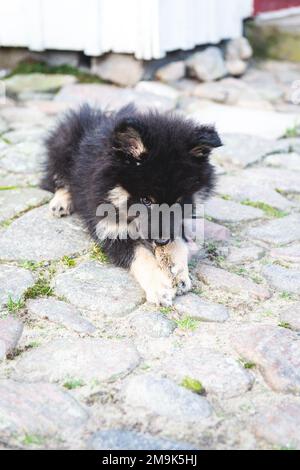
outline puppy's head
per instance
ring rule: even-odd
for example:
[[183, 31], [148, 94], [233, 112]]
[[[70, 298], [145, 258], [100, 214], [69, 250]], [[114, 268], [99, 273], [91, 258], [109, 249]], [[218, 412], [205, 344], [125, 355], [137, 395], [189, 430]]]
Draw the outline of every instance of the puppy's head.
[[[127, 115], [123, 113], [117, 121], [112, 134], [112, 147], [116, 158], [119, 162], [120, 168], [118, 175], [118, 187], [122, 188], [128, 196], [128, 204], [136, 204], [140, 203], [147, 207], [148, 213], [153, 212], [153, 206], [165, 204], [170, 207], [176, 204], [181, 206], [198, 194], [203, 200], [209, 195], [214, 186], [214, 170], [209, 161], [209, 156], [213, 148], [222, 145], [219, 136], [213, 126], [202, 126], [190, 120], [174, 114], [161, 114], [157, 112], [141, 113], [132, 110]], [[156, 244], [168, 242], [164, 237], [155, 236]], [[170, 240], [175, 236], [171, 229]]]

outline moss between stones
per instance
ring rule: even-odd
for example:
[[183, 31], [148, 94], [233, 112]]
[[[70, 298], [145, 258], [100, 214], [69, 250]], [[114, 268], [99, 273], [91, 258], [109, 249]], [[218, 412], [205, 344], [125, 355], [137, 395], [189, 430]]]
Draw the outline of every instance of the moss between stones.
[[254, 51], [254, 55], [258, 57], [291, 61], [296, 62], [300, 62], [300, 33], [293, 31], [284, 31], [278, 26], [271, 23], [270, 24], [264, 23], [260, 23], [253, 21], [249, 21], [245, 27], [245, 34], [252, 46]]
[[30, 74], [34, 73], [51, 74], [57, 74], [70, 75], [75, 76], [80, 83], [103, 83], [103, 81], [97, 76], [84, 72], [79, 69], [66, 64], [58, 66], [48, 66], [47, 64], [40, 62], [23, 62], [17, 65], [17, 66], [6, 78], [19, 74]]

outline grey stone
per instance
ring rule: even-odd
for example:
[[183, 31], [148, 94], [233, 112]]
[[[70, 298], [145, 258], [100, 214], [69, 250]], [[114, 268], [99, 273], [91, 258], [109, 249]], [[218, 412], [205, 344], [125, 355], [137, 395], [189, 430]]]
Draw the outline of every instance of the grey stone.
[[54, 118], [57, 114], [66, 112], [71, 107], [69, 103], [65, 102], [61, 102], [52, 100], [50, 101], [43, 97], [43, 99], [39, 99], [35, 96], [35, 100], [31, 99], [31, 100], [25, 103], [27, 107], [32, 108], [38, 110], [42, 112], [48, 116], [54, 116]]
[[141, 110], [146, 110], [150, 108], [155, 108], [161, 111], [168, 111], [174, 109], [176, 105], [174, 101], [164, 97], [144, 92], [140, 92], [129, 89], [122, 89], [112, 85], [98, 84], [76, 84], [64, 87], [55, 97], [55, 102], [69, 103], [73, 107], [77, 107], [81, 104], [87, 102], [93, 106], [96, 106], [113, 110], [118, 109], [130, 103], [134, 102], [137, 108]]
[[39, 127], [43, 127], [45, 122], [45, 118], [46, 118], [45, 114], [37, 110], [24, 107], [18, 107], [10, 106], [1, 110], [1, 114], [3, 118], [7, 123], [10, 127], [14, 127], [15, 129], [26, 128]]
[[54, 96], [55, 96], [55, 92], [49, 92], [29, 91], [25, 91], [18, 94], [18, 99], [20, 102], [24, 102], [25, 105], [28, 106], [27, 102], [33, 102], [41, 100], [45, 100], [49, 101], [53, 100]]
[[157, 82], [158, 81], [141, 81], [135, 86], [135, 90], [142, 93], [145, 93], [153, 95], [171, 100], [174, 102], [178, 101], [179, 95], [179, 91], [174, 88], [166, 84]]
[[203, 386], [208, 394], [214, 394], [222, 398], [229, 398], [241, 395], [251, 388], [253, 383], [253, 376], [248, 372], [233, 358], [222, 354], [216, 351], [204, 348], [197, 344], [186, 344], [183, 348], [176, 351], [173, 355], [166, 359], [163, 365], [163, 371], [173, 378], [180, 382], [187, 377], [199, 381]]
[[300, 331], [300, 302], [293, 304], [287, 308], [280, 312], [280, 319], [282, 323], [287, 323], [293, 330]]
[[244, 247], [230, 247], [229, 255], [226, 260], [230, 263], [237, 264], [239, 264], [251, 262], [255, 261], [261, 258], [264, 254], [264, 249], [254, 246], [246, 246]]
[[148, 412], [174, 420], [195, 423], [210, 416], [212, 412], [212, 408], [206, 399], [176, 384], [168, 379], [156, 377], [148, 374], [132, 377], [128, 382], [125, 391], [125, 397], [126, 405], [146, 409]]
[[85, 251], [90, 245], [90, 239], [84, 231], [80, 222], [75, 216], [59, 219], [52, 216], [49, 211], [48, 207], [40, 207], [29, 212], [13, 222], [5, 231], [0, 232], [0, 259], [9, 260], [27, 260], [38, 261], [58, 259], [65, 255], [72, 255]]
[[263, 268], [262, 273], [266, 279], [267, 279], [271, 286], [280, 291], [283, 291], [291, 293], [300, 293], [300, 270], [289, 269], [276, 265], [268, 265]]
[[132, 56], [123, 54], [111, 53], [102, 58], [92, 58], [92, 67], [91, 69], [92, 73], [97, 75], [104, 80], [114, 83], [121, 86], [132, 86], [142, 79], [144, 71], [143, 66], [141, 61], [137, 60]]
[[0, 191], [0, 222], [9, 219], [26, 210], [32, 207], [43, 204], [49, 201], [51, 197], [51, 193], [35, 188], [23, 188], [25, 189], [4, 190]]
[[49, 66], [54, 67], [61, 66], [66, 64], [73, 67], [78, 67], [80, 63], [81, 56], [80, 52], [70, 51], [51, 51], [47, 50], [47, 51], [40, 53], [34, 54], [32, 55], [38, 59], [36, 60], [42, 61], [49, 65]]
[[0, 155], [0, 167], [6, 170], [11, 171], [17, 173], [32, 173], [37, 172], [42, 170], [42, 165], [45, 160], [45, 149], [40, 143], [34, 142], [26, 142], [13, 145], [9, 145]]
[[7, 125], [4, 120], [0, 117], [0, 133], [1, 137], [2, 135], [6, 130], [7, 132]]
[[284, 93], [284, 89], [277, 81], [273, 74], [267, 71], [254, 69], [249, 69], [247, 73], [243, 78], [244, 81], [252, 86], [256, 89], [263, 99], [266, 99], [272, 102], [278, 100], [282, 97]]
[[277, 259], [290, 262], [300, 263], [300, 245], [299, 243], [294, 245], [283, 247], [275, 248], [269, 252], [270, 256]]
[[185, 65], [184, 61], [175, 61], [158, 68], [155, 74], [155, 77], [160, 80], [164, 82], [173, 82], [182, 79], [185, 75]]
[[57, 276], [54, 281], [55, 291], [58, 295], [63, 296], [71, 303], [76, 305], [79, 308], [95, 311], [101, 315], [114, 316], [118, 317], [125, 315], [141, 304], [144, 299], [144, 294], [142, 290], [136, 282], [125, 270], [107, 265], [101, 265], [96, 262], [86, 262], [72, 270]]
[[23, 174], [21, 173], [14, 173], [8, 172], [0, 168], [0, 190], [11, 189], [17, 189], [24, 187], [28, 188], [29, 185], [36, 186], [40, 183], [41, 175], [38, 173]]
[[85, 383], [93, 381], [112, 381], [131, 372], [139, 363], [140, 359], [135, 347], [129, 342], [121, 340], [89, 339], [84, 338], [75, 340], [67, 339], [61, 339], [55, 340], [25, 353], [21, 356], [15, 368], [14, 377], [18, 380], [26, 380], [30, 382], [48, 381], [51, 382], [63, 382], [71, 378], [81, 380]]
[[76, 308], [64, 302], [51, 298], [46, 299], [31, 299], [27, 301], [26, 306], [28, 311], [33, 317], [38, 318], [47, 319], [56, 323], [58, 323], [79, 333], [84, 333], [89, 334], [93, 333], [96, 329], [94, 325], [82, 317]]
[[231, 234], [228, 228], [210, 221], [204, 219], [198, 218], [200, 219], [186, 219], [184, 223], [185, 227], [185, 232], [188, 237], [193, 240], [197, 238], [202, 244], [206, 240], [210, 240], [226, 242], [229, 241]]
[[300, 194], [299, 177], [298, 172], [292, 171], [287, 169], [279, 168], [252, 168], [247, 170], [246, 170], [241, 174], [241, 178], [245, 177], [254, 181], [258, 184], [265, 185], [267, 184], [275, 189], [280, 191], [284, 193], [291, 193]]
[[285, 328], [281, 328], [277, 326], [263, 325], [247, 325], [236, 330], [231, 339], [231, 344], [243, 358], [256, 364], [269, 386], [276, 391], [288, 393], [300, 394], [300, 357], [299, 352], [300, 344], [300, 340], [297, 334]]
[[265, 164], [272, 167], [283, 167], [287, 169], [292, 170], [300, 171], [300, 155], [296, 153], [290, 152], [292, 153], [286, 153], [274, 154], [267, 157], [264, 161]]
[[[12, 353], [16, 347], [19, 341], [23, 331], [23, 324], [19, 321], [11, 317], [4, 319], [0, 319], [0, 345], [2, 342], [2, 349], [0, 346], [0, 350], [4, 350], [5, 354], [3, 357], [8, 354]], [[0, 353], [0, 361], [1, 359], [1, 351]]]
[[281, 143], [282, 147], [282, 153], [283, 151], [287, 152], [292, 151], [297, 153], [298, 155], [300, 152], [300, 139], [299, 137], [295, 137], [293, 138], [288, 138], [282, 139], [280, 143]]
[[29, 287], [31, 287], [34, 283], [34, 279], [32, 275], [28, 270], [14, 266], [10, 266], [1, 264], [0, 267], [0, 306], [5, 305], [10, 298], [14, 301], [18, 301]]
[[221, 52], [219, 48], [215, 47], [209, 47], [202, 52], [196, 52], [186, 60], [186, 64], [188, 73], [191, 77], [195, 77], [201, 81], [210, 81], [218, 79], [224, 77], [227, 73], [224, 60]]
[[24, 439], [26, 435], [57, 438], [58, 441], [70, 439], [80, 433], [89, 416], [87, 410], [77, 403], [72, 396], [62, 391], [55, 385], [43, 383], [21, 383], [10, 380], [2, 380], [0, 383], [0, 424], [1, 440], [5, 442], [15, 441], [16, 437], [20, 440]]
[[242, 178], [238, 175], [235, 176], [226, 174], [220, 177], [217, 183], [217, 190], [218, 194], [230, 197], [238, 201], [248, 201], [265, 203], [274, 208], [285, 211], [293, 206], [293, 203], [281, 195], [277, 191], [267, 184], [262, 185], [255, 182], [249, 178]]
[[[186, 109], [189, 114], [197, 123], [206, 124], [214, 123], [221, 135], [230, 133], [251, 135], [263, 138], [267, 135], [269, 139], [274, 139], [281, 138], [286, 131], [286, 129], [295, 125], [295, 115], [290, 113], [279, 113], [268, 108], [255, 106], [249, 107], [248, 103], [243, 103], [243, 106], [236, 105], [232, 106], [228, 106], [204, 100], [200, 103], [196, 103], [195, 109]], [[247, 141], [244, 145], [247, 146]]]
[[142, 307], [135, 311], [135, 315], [131, 318], [130, 323], [134, 329], [137, 333], [155, 338], [164, 337], [170, 336], [176, 327], [176, 323], [168, 318], [162, 314], [154, 310], [149, 311], [148, 309]]
[[278, 61], [279, 60], [264, 60], [260, 65], [261, 69], [272, 73], [275, 78], [284, 84], [290, 86], [293, 81], [299, 79], [300, 70], [299, 63], [295, 62], [295, 63], [282, 60]]
[[220, 136], [224, 145], [216, 150], [214, 154], [217, 159], [221, 164], [225, 162], [235, 166], [243, 168], [254, 163], [256, 163], [262, 160], [264, 156], [274, 151], [278, 148], [277, 141], [253, 135], [243, 134], [237, 134], [227, 133]]
[[204, 222], [204, 234], [205, 240], [225, 241], [223, 242], [229, 241], [231, 234], [229, 229], [228, 228], [210, 221], [206, 220]]
[[240, 88], [239, 83], [237, 84], [235, 79], [226, 78], [222, 80], [214, 82], [208, 82], [195, 85], [192, 90], [192, 94], [197, 97], [201, 99], [205, 99], [210, 100], [221, 103], [232, 104], [237, 103], [239, 98], [242, 91]]
[[256, 436], [257, 437], [263, 439], [272, 444], [287, 450], [293, 450], [300, 449], [300, 436], [299, 432], [300, 426], [300, 405], [298, 401], [292, 401], [291, 399], [285, 400], [277, 404], [271, 404], [267, 407], [260, 407], [253, 420], [252, 427]]
[[31, 92], [35, 91], [42, 92], [55, 91], [59, 89], [63, 86], [75, 83], [77, 81], [76, 77], [70, 75], [52, 74], [47, 74], [36, 73], [32, 74], [13, 75], [11, 78], [4, 79], [4, 83], [8, 94], [17, 95], [23, 92]]
[[6, 346], [4, 342], [0, 340], [0, 362], [4, 359], [6, 358]]
[[231, 223], [236, 223], [249, 221], [258, 219], [264, 217], [264, 213], [262, 210], [248, 206], [237, 203], [236, 202], [215, 197], [209, 200], [205, 205], [205, 215], [210, 217], [217, 221]]
[[42, 140], [45, 136], [45, 130], [37, 127], [31, 127], [33, 128], [28, 128], [9, 131], [2, 135], [8, 141], [12, 144], [17, 144], [27, 142], [41, 142]]
[[273, 220], [255, 227], [248, 229], [245, 233], [248, 238], [253, 239], [259, 240], [276, 245], [284, 245], [296, 241], [300, 240], [300, 215], [295, 213], [291, 215], [278, 219]]
[[245, 37], [237, 37], [239, 38], [232, 39], [228, 41], [226, 45], [225, 56], [227, 60], [237, 60], [235, 59], [247, 60], [251, 58], [253, 54], [253, 51], [251, 46], [247, 38]]
[[195, 450], [195, 447], [185, 442], [176, 442], [169, 440], [152, 436], [148, 434], [145, 434], [125, 429], [109, 429], [111, 430], [99, 431], [93, 435], [89, 447], [93, 450]]
[[225, 63], [226, 68], [229, 74], [233, 76], [239, 77], [244, 74], [247, 69], [247, 64], [245, 61], [238, 59], [234, 59], [236, 60], [226, 60]]
[[226, 321], [229, 317], [228, 311], [223, 305], [210, 303], [201, 299], [199, 296], [193, 293], [190, 293], [183, 296], [179, 297], [175, 300], [174, 305], [177, 311], [182, 315], [186, 315], [195, 319], [203, 321], [222, 322]]
[[271, 295], [268, 289], [255, 283], [249, 279], [216, 267], [199, 263], [196, 272], [198, 279], [213, 288], [224, 290], [237, 294], [241, 294], [260, 300], [267, 300]]

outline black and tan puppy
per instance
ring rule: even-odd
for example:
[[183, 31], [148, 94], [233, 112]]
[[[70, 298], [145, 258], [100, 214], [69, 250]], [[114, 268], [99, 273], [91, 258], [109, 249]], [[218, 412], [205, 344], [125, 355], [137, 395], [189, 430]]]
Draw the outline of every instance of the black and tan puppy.
[[[131, 104], [115, 113], [105, 113], [85, 105], [77, 112], [71, 111], [64, 116], [59, 124], [47, 139], [48, 161], [42, 187], [55, 193], [50, 205], [53, 215], [60, 217], [75, 211], [82, 217], [94, 239], [98, 242], [114, 264], [129, 269], [145, 291], [147, 300], [156, 304], [171, 305], [175, 295], [189, 290], [191, 286], [188, 270], [188, 250], [184, 233], [178, 234], [171, 222], [168, 236], [161, 236], [162, 220], [158, 224], [158, 230], [153, 237], [151, 230], [138, 232], [141, 227], [136, 222], [137, 218], [128, 214], [128, 207], [138, 204], [145, 208], [150, 219], [155, 206], [163, 204], [168, 206], [192, 204], [196, 195], [200, 195], [203, 199], [209, 195], [214, 185], [214, 172], [208, 158], [212, 148], [222, 145], [220, 139], [214, 128], [209, 126], [200, 126], [189, 120], [174, 114], [162, 114], [155, 111], [140, 113]], [[176, 287], [167, 270], [163, 268], [155, 255], [156, 247], [163, 245], [168, 254], [176, 280]], [[101, 208], [114, 207], [116, 218], [106, 218]], [[135, 237], [131, 232], [134, 223]], [[183, 215], [179, 225], [183, 226]]]

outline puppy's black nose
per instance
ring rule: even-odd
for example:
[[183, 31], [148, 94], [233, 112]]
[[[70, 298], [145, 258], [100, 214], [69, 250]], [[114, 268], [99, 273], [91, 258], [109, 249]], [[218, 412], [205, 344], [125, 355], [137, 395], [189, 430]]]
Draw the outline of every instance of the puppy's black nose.
[[168, 244], [170, 241], [170, 239], [157, 239], [156, 241], [155, 239], [155, 244], [159, 246], [163, 246]]

